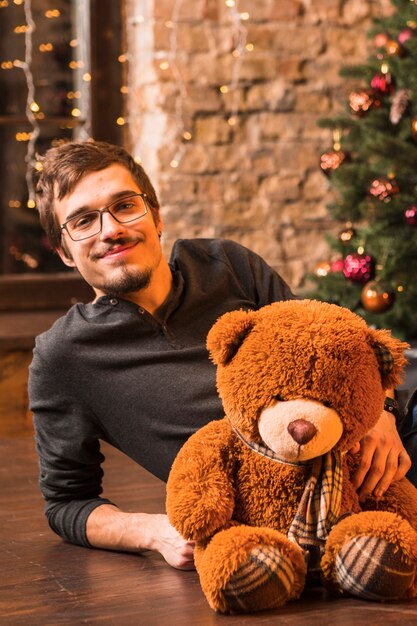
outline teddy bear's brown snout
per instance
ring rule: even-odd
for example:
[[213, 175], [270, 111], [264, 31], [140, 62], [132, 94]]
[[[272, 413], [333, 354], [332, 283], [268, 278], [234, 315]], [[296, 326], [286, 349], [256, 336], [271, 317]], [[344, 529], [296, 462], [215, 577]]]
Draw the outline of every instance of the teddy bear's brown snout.
[[317, 428], [310, 422], [306, 420], [302, 419], [297, 419], [292, 422], [288, 425], [287, 429], [289, 433], [296, 443], [300, 445], [304, 445], [313, 439], [313, 438], [317, 432]]

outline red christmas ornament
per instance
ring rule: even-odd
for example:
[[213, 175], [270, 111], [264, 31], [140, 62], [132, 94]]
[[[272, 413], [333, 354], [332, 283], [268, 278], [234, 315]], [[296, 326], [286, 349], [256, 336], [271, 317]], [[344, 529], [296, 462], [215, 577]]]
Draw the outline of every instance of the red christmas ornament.
[[381, 201], [388, 202], [399, 192], [399, 188], [397, 183], [394, 178], [385, 177], [381, 177], [381, 178], [373, 180], [370, 186], [369, 191], [370, 195]]
[[374, 44], [376, 48], [380, 48], [384, 47], [387, 43], [389, 39], [388, 35], [385, 33], [378, 33], [374, 38]]
[[417, 205], [413, 204], [408, 207], [405, 211], [404, 216], [405, 214], [405, 219], [407, 224], [412, 227], [417, 227]]
[[339, 168], [342, 163], [348, 159], [348, 155], [344, 151], [340, 150], [329, 150], [321, 155], [320, 160], [320, 167], [323, 172], [327, 175], [331, 175], [332, 172]]
[[384, 283], [377, 280], [372, 280], [365, 284], [361, 293], [361, 302], [367, 312], [378, 313], [382, 313], [388, 311], [393, 306], [395, 298], [395, 293], [388, 285], [384, 285]]
[[393, 93], [395, 89], [395, 81], [393, 77], [390, 73], [384, 73], [380, 72], [375, 74], [370, 83], [373, 90], [380, 96], [389, 95]]
[[332, 273], [343, 272], [344, 268], [344, 259], [340, 259], [333, 261], [330, 265], [330, 272]]
[[364, 90], [359, 92], [351, 92], [349, 96], [349, 106], [352, 113], [357, 116], [361, 117], [367, 114], [371, 108], [377, 107], [381, 104], [375, 93], [371, 90]]
[[407, 41], [412, 37], [414, 36], [415, 32], [413, 29], [409, 28], [405, 28], [399, 33], [398, 38], [399, 43], [403, 44]]
[[370, 280], [374, 276], [375, 263], [374, 259], [369, 255], [356, 253], [345, 256], [344, 262], [343, 275], [349, 280], [355, 283], [364, 284]]

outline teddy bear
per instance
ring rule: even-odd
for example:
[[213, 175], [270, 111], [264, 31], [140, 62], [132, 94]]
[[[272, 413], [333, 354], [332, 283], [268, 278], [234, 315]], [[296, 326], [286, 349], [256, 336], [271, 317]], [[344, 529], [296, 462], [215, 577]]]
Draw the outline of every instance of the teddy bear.
[[393, 483], [382, 497], [360, 500], [350, 480], [360, 458], [351, 451], [378, 420], [384, 407], [385, 391], [399, 384], [406, 361], [404, 354], [407, 345], [392, 336], [389, 331], [370, 328], [358, 315], [337, 305], [310, 300], [294, 300], [270, 304], [256, 311], [232, 311], [219, 318], [207, 335], [207, 349], [216, 367], [217, 387], [225, 413], [224, 419], [212, 421], [189, 438], [175, 458], [167, 484], [167, 514], [172, 525], [188, 540], [195, 541], [195, 563], [203, 591], [211, 608], [224, 614], [274, 609], [300, 597], [308, 581], [320, 580], [331, 592], [376, 601], [412, 598], [417, 595], [417, 490], [406, 478]]

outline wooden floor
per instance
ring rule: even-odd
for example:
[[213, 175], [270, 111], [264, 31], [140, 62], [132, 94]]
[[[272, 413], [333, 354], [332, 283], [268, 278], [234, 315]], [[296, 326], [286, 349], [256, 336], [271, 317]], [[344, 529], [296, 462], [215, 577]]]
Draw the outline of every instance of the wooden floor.
[[[223, 616], [215, 614], [208, 606], [200, 590], [198, 578], [195, 572], [182, 572], [171, 569], [156, 553], [140, 556], [86, 549], [66, 544], [49, 530], [42, 512], [43, 504], [37, 488], [37, 462], [31, 437], [0, 440], [0, 625], [38, 626], [55, 625], [106, 624], [116, 626], [238, 626], [276, 624], [287, 626], [324, 626], [417, 625], [417, 602], [378, 605], [351, 599], [329, 599], [319, 590], [311, 591], [300, 600], [278, 611], [245, 616]], [[107, 446], [105, 493], [123, 508], [161, 513], [164, 509], [164, 485]]]

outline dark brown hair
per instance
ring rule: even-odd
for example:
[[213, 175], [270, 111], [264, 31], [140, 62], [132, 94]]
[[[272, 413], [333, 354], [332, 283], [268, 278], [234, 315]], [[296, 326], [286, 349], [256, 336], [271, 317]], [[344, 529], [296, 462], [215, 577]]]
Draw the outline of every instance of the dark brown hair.
[[36, 202], [40, 217], [40, 222], [46, 233], [53, 249], [62, 248], [61, 237], [61, 229], [54, 210], [54, 199], [60, 200], [72, 191], [83, 176], [89, 173], [102, 170], [114, 164], [121, 164], [129, 170], [142, 192], [146, 194], [147, 198], [155, 223], [159, 221], [159, 203], [154, 189], [145, 171], [124, 148], [104, 142], [94, 141], [71, 142], [49, 149], [39, 160], [42, 164], [36, 187]]

